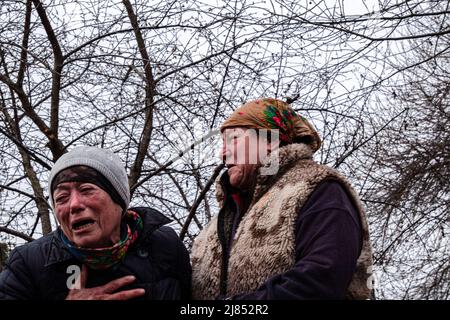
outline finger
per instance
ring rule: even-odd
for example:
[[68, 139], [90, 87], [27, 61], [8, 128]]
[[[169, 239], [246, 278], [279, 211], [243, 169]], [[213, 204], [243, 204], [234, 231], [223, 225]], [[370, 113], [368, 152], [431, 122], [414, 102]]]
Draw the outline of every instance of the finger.
[[108, 296], [105, 300], [127, 300], [131, 299], [136, 298], [145, 294], [145, 290], [143, 289], [131, 289], [133, 290], [129, 290], [118, 292]]
[[135, 281], [136, 280], [135, 276], [129, 275], [131, 276], [127, 276], [117, 279], [116, 279], [108, 283], [103, 286], [104, 292], [108, 293], [112, 293], [116, 291], [118, 289]]
[[80, 277], [80, 287], [81, 289], [86, 287], [87, 280], [88, 274], [88, 269], [86, 265], [84, 263], [82, 266]]

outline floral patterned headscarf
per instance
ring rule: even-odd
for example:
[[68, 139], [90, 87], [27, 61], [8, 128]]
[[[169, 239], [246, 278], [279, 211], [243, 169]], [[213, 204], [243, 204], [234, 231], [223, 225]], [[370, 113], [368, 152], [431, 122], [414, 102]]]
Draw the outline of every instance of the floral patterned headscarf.
[[314, 128], [305, 118], [298, 114], [285, 102], [271, 98], [264, 98], [257, 100], [251, 101], [241, 106], [230, 115], [225, 121], [221, 127], [221, 131], [227, 128], [234, 127], [242, 127], [258, 129], [279, 129], [280, 143], [285, 144], [295, 143], [300, 141], [309, 145], [313, 152], [317, 151], [321, 144], [321, 140], [317, 132]]

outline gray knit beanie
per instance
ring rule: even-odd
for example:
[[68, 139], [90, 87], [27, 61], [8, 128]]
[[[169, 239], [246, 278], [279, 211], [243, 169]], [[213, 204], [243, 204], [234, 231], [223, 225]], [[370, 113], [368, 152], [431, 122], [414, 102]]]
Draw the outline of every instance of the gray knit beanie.
[[58, 159], [51, 170], [48, 181], [48, 185], [50, 204], [53, 208], [53, 201], [51, 187], [54, 179], [58, 173], [70, 167], [77, 166], [86, 166], [94, 169], [102, 174], [111, 184], [125, 203], [127, 209], [130, 201], [130, 192], [126, 170], [124, 165], [118, 156], [108, 150], [95, 147], [84, 146], [82, 147], [78, 147], [65, 154]]

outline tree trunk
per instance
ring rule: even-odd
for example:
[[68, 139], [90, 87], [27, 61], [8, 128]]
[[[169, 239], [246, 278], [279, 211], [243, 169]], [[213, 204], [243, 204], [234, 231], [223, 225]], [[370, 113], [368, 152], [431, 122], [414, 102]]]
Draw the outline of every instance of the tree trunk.
[[0, 243], [0, 272], [1, 272], [6, 262], [8, 255], [8, 248], [6, 244], [4, 243]]

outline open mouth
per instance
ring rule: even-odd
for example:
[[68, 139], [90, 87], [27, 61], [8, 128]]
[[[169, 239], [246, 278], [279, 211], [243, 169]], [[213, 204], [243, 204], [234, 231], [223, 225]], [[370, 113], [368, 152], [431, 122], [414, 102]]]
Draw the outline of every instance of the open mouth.
[[82, 230], [87, 228], [93, 225], [96, 222], [92, 219], [86, 219], [84, 220], [78, 221], [72, 224], [72, 229], [76, 231]]

